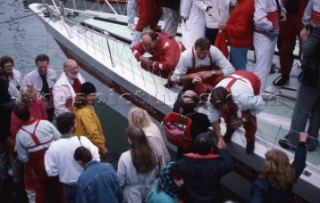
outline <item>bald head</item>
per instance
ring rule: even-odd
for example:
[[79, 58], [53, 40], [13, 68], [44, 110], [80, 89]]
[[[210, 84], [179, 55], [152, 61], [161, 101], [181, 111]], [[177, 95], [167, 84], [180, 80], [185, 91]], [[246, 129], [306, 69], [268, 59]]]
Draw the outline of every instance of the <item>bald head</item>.
[[195, 92], [191, 90], [187, 90], [182, 96], [182, 99], [183, 103], [194, 103], [195, 101], [195, 99], [197, 96], [196, 92]]
[[63, 68], [64, 66], [64, 71], [67, 77], [68, 77], [72, 79], [76, 79], [78, 76], [79, 69], [78, 65], [76, 61], [72, 59], [67, 59], [64, 63]]
[[151, 30], [147, 30], [149, 31], [144, 32], [141, 38], [141, 41], [144, 47], [145, 51], [149, 52], [150, 54], [154, 54], [155, 51], [157, 47], [159, 37], [157, 33]]

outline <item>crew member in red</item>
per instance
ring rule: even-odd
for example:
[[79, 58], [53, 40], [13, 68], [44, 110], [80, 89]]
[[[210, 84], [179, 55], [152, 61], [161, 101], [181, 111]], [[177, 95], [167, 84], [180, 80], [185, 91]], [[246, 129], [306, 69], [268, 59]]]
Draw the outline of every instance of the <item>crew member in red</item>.
[[138, 16], [138, 21], [136, 25], [132, 40], [131, 47], [133, 46], [140, 41], [141, 36], [143, 32], [150, 28], [151, 29], [157, 31], [157, 25], [162, 15], [162, 10], [160, 2], [160, 0], [135, 0], [137, 4]]
[[[168, 75], [173, 72], [179, 61], [180, 55], [185, 49], [185, 48], [181, 43], [177, 41], [170, 35], [163, 33], [158, 33], [151, 30], [147, 30], [149, 31], [144, 32], [141, 38], [141, 42], [132, 47], [133, 54], [138, 61], [141, 61], [141, 67], [163, 78], [168, 78]], [[153, 56], [149, 58], [142, 55], [147, 52]]]
[[53, 178], [49, 178], [46, 173], [44, 163], [44, 157], [45, 153], [48, 148], [54, 141], [59, 139], [61, 135], [56, 129], [53, 124], [46, 120], [40, 120], [32, 117], [29, 110], [28, 106], [25, 104], [20, 102], [14, 106], [14, 113], [19, 119], [23, 121], [23, 125], [16, 135], [16, 148], [18, 157], [21, 162], [24, 163], [24, 177], [25, 181], [32, 180], [32, 178], [26, 176], [33, 175], [35, 182], [35, 189], [36, 193], [35, 200], [36, 203], [49, 203], [49, 194], [52, 193], [51, 189], [58, 189], [54, 195], [56, 199], [51, 201], [56, 202], [65, 202], [62, 189], [62, 185], [57, 180]]
[[[220, 143], [228, 143], [231, 139], [232, 134], [234, 133], [235, 129], [243, 125], [247, 142], [246, 151], [249, 155], [253, 153], [255, 145], [255, 135], [257, 128], [256, 115], [262, 111], [264, 103], [262, 98], [259, 94], [261, 84], [259, 78], [254, 74], [252, 72], [240, 70], [241, 71], [236, 71], [231, 74], [218, 83], [216, 87], [212, 91], [208, 98], [207, 107], [208, 105], [208, 117], [217, 136]], [[222, 140], [220, 125], [219, 123], [220, 115], [223, 117], [227, 127], [226, 133]], [[240, 118], [238, 118], [237, 114], [238, 108], [242, 114]]]
[[300, 32], [303, 28], [302, 18], [304, 14], [305, 9], [309, 0], [284, 0], [284, 4], [287, 12], [286, 15], [286, 21], [281, 23], [280, 36], [278, 39], [278, 44], [280, 64], [281, 68], [280, 67], [281, 77], [273, 83], [276, 86], [282, 86], [286, 84], [289, 80], [289, 76], [291, 71], [294, 59], [293, 52], [295, 48], [297, 35], [301, 45], [301, 41], [299, 36]]

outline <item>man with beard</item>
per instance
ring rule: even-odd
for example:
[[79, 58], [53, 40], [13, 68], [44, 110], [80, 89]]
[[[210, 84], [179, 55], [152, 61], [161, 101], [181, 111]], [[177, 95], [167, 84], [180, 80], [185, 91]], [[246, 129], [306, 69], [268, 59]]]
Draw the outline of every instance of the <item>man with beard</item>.
[[64, 66], [64, 71], [56, 83], [53, 88], [54, 101], [55, 115], [57, 116], [62, 113], [67, 112], [72, 110], [72, 106], [73, 100], [76, 94], [80, 92], [80, 90], [81, 84], [85, 82], [84, 78], [80, 75], [78, 65], [75, 60], [71, 59], [67, 59], [64, 63], [63, 68]]

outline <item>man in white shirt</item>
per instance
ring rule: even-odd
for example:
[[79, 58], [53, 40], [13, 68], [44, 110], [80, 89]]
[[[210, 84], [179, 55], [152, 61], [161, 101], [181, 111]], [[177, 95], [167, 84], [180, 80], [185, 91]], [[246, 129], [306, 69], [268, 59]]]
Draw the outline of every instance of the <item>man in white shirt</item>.
[[41, 54], [36, 57], [35, 62], [37, 69], [30, 72], [25, 76], [22, 82], [22, 87], [29, 85], [34, 87], [40, 94], [46, 110], [48, 116], [48, 120], [51, 121], [53, 120], [54, 111], [53, 100], [52, 89], [56, 81], [56, 73], [54, 69], [48, 68], [49, 62], [49, 58], [46, 54]]
[[[223, 77], [228, 75], [236, 70], [234, 68], [231, 64], [225, 57], [220, 50], [210, 44], [209, 40], [205, 38], [199, 38], [195, 43], [194, 47], [189, 48], [181, 54], [178, 65], [177, 65], [171, 78], [172, 81], [181, 82], [184, 84], [193, 83], [198, 84], [202, 83], [204, 87], [205, 86], [211, 88], [215, 86]], [[198, 94], [202, 92], [195, 90]]]
[[75, 195], [76, 185], [78, 178], [84, 169], [75, 161], [73, 156], [75, 151], [79, 146], [83, 146], [90, 150], [92, 154], [93, 160], [101, 161], [100, 160], [98, 149], [89, 139], [84, 136], [75, 136], [74, 133], [76, 129], [76, 122], [74, 113], [70, 112], [66, 112], [61, 114], [57, 118], [57, 122], [56, 124], [58, 129], [62, 135], [60, 139], [52, 144], [47, 151], [44, 158], [45, 168], [48, 176], [59, 176], [60, 183], [63, 183], [64, 187], [66, 202], [75, 202]]

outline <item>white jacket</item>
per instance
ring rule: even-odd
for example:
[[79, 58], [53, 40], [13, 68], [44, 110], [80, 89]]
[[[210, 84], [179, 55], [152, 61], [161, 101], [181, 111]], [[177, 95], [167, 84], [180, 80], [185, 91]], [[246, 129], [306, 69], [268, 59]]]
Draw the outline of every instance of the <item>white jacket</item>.
[[187, 49], [193, 46], [194, 46], [195, 41], [199, 38], [204, 36], [205, 34], [205, 26], [206, 28], [205, 20], [205, 16], [204, 12], [197, 7], [192, 1], [193, 0], [183, 0], [181, 1], [180, 10], [180, 14], [184, 19], [185, 17], [186, 21], [182, 20], [181, 26], [182, 30], [182, 43], [186, 48]]
[[312, 11], [316, 11], [316, 12], [320, 13], [320, 1], [318, 0], [309, 0], [309, 1], [306, 8], [302, 19], [302, 23], [305, 25], [310, 24], [311, 17], [312, 13]]
[[[262, 97], [259, 95], [255, 96], [254, 93], [251, 83], [245, 78], [241, 76], [234, 74], [231, 75], [234, 77], [240, 78], [243, 80], [237, 80], [231, 87], [233, 102], [236, 104], [240, 111], [243, 111], [250, 110], [250, 113], [254, 116], [263, 111], [264, 103]], [[210, 101], [211, 95], [209, 95], [207, 102], [208, 112], [208, 116], [209, 120], [211, 123], [219, 120], [220, 116], [220, 114], [211, 103]], [[225, 78], [216, 85], [216, 87], [227, 87], [227, 86], [233, 78], [227, 78], [229, 77]]]
[[[39, 92], [40, 92], [43, 86], [42, 80], [40, 75], [37, 69], [28, 73], [24, 78], [22, 82], [22, 87], [26, 86], [27, 85], [31, 85]], [[56, 74], [55, 70], [49, 68], [47, 71], [47, 75], [46, 75], [49, 88], [52, 88], [54, 85], [56, 81]]]
[[[57, 116], [62, 113], [70, 111], [71, 110], [67, 108], [67, 102], [71, 102], [71, 106], [72, 104], [72, 102], [76, 94], [75, 93], [72, 85], [64, 72], [63, 72], [58, 80], [53, 87], [54, 105], [55, 111], [55, 115]], [[81, 84], [85, 82], [84, 78], [78, 72], [78, 78]]]
[[13, 69], [13, 73], [11, 77], [10, 75], [8, 78], [10, 83], [14, 85], [16, 88], [20, 89], [20, 88], [22, 84], [22, 76], [20, 71], [15, 69]]
[[[204, 11], [205, 12], [206, 26], [208, 28], [214, 29], [218, 29], [218, 25], [220, 21], [222, 21], [227, 22], [229, 17], [229, 8], [230, 0], [192, 0], [195, 5], [199, 7], [198, 8]], [[206, 11], [208, 7], [213, 7], [207, 11]]]
[[[270, 30], [272, 30], [274, 26], [272, 22], [267, 19], [267, 14], [271, 12], [277, 11], [277, 5], [275, 1], [276, 0], [255, 0], [254, 3], [255, 10], [254, 15], [254, 30], [257, 31], [270, 32]], [[281, 7], [282, 12], [286, 12], [283, 6], [282, 0], [279, 0], [279, 3]]]

